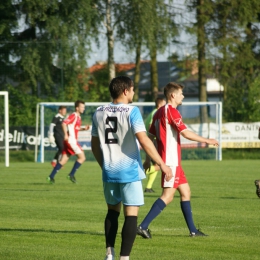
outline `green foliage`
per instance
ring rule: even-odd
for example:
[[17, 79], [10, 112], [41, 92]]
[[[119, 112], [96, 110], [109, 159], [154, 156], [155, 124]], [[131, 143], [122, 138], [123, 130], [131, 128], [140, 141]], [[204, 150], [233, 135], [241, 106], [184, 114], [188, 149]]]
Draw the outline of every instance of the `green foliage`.
[[39, 101], [35, 96], [27, 95], [20, 91], [15, 87], [14, 87], [10, 85], [8, 86], [9, 92], [9, 125], [14, 126], [34, 126], [35, 122], [36, 106]]
[[229, 121], [246, 122], [253, 122], [259, 121], [260, 109], [260, 76], [258, 76], [253, 79], [253, 78], [248, 82], [243, 80], [243, 78], [239, 77], [233, 83], [228, 89], [227, 92], [228, 99], [224, 102], [224, 106], [223, 113], [225, 120]]
[[[90, 54], [90, 42], [101, 34], [100, 30], [107, 28], [107, 0], [82, 0], [74, 1], [56, 0], [52, 1], [32, 0], [15, 1], [5, 0], [0, 3], [0, 90], [8, 90], [12, 99], [10, 109], [12, 123], [19, 124], [19, 115], [27, 121], [31, 123], [35, 113], [35, 105], [37, 101], [74, 101], [79, 98], [91, 101], [109, 101], [110, 97], [108, 89], [108, 71], [99, 72], [92, 78], [86, 71], [86, 59]], [[259, 95], [257, 87], [259, 83], [260, 54], [259, 35], [260, 8], [259, 0], [222, 0], [186, 1], [185, 5], [191, 12], [191, 19], [186, 20], [187, 16], [183, 15], [183, 22], [177, 26], [175, 16], [177, 12], [174, 1], [152, 0], [134, 0], [128, 1], [119, 0], [108, 2], [111, 9], [110, 40], [121, 41], [126, 49], [126, 53], [130, 53], [134, 50], [139, 58], [141, 51], [146, 49], [150, 51], [153, 66], [151, 95], [157, 90], [156, 59], [157, 52], [164, 51], [170, 41], [176, 43], [176, 36], [183, 31], [184, 25], [189, 33], [203, 36], [189, 42], [189, 48], [193, 46], [193, 51], [188, 58], [177, 59], [179, 65], [183, 68], [190, 64], [188, 71], [193, 65], [200, 68], [200, 86], [205, 88], [205, 80], [207, 75], [218, 78], [224, 87], [224, 114], [225, 120], [233, 121], [240, 120], [246, 121], [257, 120]], [[180, 81], [191, 74], [183, 71], [180, 75]], [[113, 53], [110, 48], [108, 54], [110, 64], [113, 59]], [[23, 104], [23, 113], [19, 110]], [[135, 83], [137, 86], [138, 76]]]
[[108, 78], [109, 73], [107, 69], [103, 69], [96, 72], [92, 74], [92, 79], [89, 83], [89, 87], [88, 92], [87, 101], [96, 102], [110, 102], [111, 100], [109, 89], [109, 83]]
[[[9, 7], [10, 11], [15, 8], [16, 12], [11, 16], [14, 22], [10, 24], [8, 28], [0, 30], [1, 46], [4, 50], [1, 54], [0, 72], [8, 77], [2, 78], [2, 83], [0, 89], [9, 90], [10, 83], [24, 92], [46, 101], [52, 100], [67, 101], [74, 100], [85, 92], [84, 87], [87, 80], [84, 76], [79, 79], [79, 75], [85, 75], [86, 61], [89, 39], [93, 31], [90, 29], [95, 27], [94, 18], [95, 12], [92, 8], [92, 1], [80, 0], [74, 3], [55, 0], [50, 3], [39, 1], [24, 0], [23, 2], [7, 0], [5, 4], [0, 4], [0, 11], [2, 6]], [[22, 30], [18, 31], [18, 20], [21, 18], [24, 23]], [[10, 42], [7, 41], [7, 32], [15, 31], [9, 37]], [[3, 28], [5, 20], [0, 19], [0, 28]], [[77, 95], [73, 98], [72, 92]]]

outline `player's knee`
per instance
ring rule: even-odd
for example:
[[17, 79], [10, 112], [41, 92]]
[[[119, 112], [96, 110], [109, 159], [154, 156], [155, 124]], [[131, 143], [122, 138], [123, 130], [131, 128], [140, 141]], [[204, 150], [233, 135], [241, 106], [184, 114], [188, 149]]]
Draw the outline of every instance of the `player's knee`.
[[191, 193], [192, 192], [188, 191], [182, 194], [181, 195], [181, 200], [184, 201], [189, 201], [191, 197]]
[[174, 197], [172, 196], [161, 196], [161, 198], [164, 202], [166, 205], [167, 205], [172, 202], [172, 201]]
[[82, 164], [86, 159], [86, 158], [84, 154], [83, 152], [79, 159]]

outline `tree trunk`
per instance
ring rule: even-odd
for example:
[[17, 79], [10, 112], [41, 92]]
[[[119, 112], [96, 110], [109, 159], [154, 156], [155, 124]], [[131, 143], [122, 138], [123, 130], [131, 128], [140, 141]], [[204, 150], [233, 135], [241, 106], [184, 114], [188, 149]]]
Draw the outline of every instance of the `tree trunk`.
[[157, 98], [158, 94], [158, 77], [157, 60], [157, 52], [156, 47], [151, 47], [150, 52], [151, 62], [150, 60], [151, 72], [151, 86], [152, 94], [154, 101]]
[[[197, 0], [197, 20], [198, 28], [197, 35], [198, 41], [197, 45], [198, 55], [198, 62], [199, 66], [198, 70], [199, 70], [198, 74], [199, 92], [199, 101], [207, 101], [206, 79], [206, 65], [205, 48], [206, 40], [205, 42], [206, 37], [205, 30], [204, 15], [205, 17], [204, 11], [205, 7], [203, 6], [204, 4], [204, 0]], [[201, 123], [209, 122], [208, 121], [208, 119], [207, 106], [203, 106], [200, 110], [200, 119]]]
[[106, 5], [106, 24], [107, 34], [108, 52], [108, 64], [109, 78], [109, 82], [115, 77], [115, 73], [114, 54], [114, 40], [112, 24], [111, 5], [112, 0], [107, 0]]
[[136, 48], [136, 58], [135, 67], [134, 84], [134, 89], [135, 93], [134, 97], [134, 101], [138, 101], [139, 99], [139, 87], [140, 75], [141, 59], [141, 42], [139, 42]]

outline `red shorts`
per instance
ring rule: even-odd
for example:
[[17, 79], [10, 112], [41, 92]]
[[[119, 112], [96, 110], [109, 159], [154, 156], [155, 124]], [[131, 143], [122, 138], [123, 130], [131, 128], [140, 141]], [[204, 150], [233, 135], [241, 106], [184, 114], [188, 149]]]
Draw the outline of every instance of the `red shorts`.
[[64, 147], [62, 153], [63, 154], [67, 154], [72, 155], [79, 154], [83, 151], [81, 146], [80, 146], [78, 142], [74, 143], [68, 143], [68, 141], [64, 141]]
[[164, 188], [169, 187], [174, 188], [178, 188], [179, 185], [187, 183], [187, 180], [184, 172], [181, 166], [168, 166], [172, 169], [173, 177], [172, 176], [171, 180], [167, 181], [165, 179], [165, 175], [166, 174], [162, 173], [161, 178], [161, 187]]

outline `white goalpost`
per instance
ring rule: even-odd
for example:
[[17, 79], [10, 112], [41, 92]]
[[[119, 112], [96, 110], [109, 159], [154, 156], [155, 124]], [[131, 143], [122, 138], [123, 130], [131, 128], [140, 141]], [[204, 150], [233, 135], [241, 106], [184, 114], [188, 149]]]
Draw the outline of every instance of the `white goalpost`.
[[9, 167], [9, 109], [8, 105], [9, 103], [9, 99], [8, 92], [6, 91], [0, 91], [0, 96], [4, 96], [4, 119], [5, 117], [4, 124], [4, 135], [5, 143], [4, 147], [5, 153], [5, 166], [8, 167]]
[[[222, 102], [184, 102], [178, 108], [188, 129], [189, 129], [204, 137], [217, 139], [219, 142], [219, 147], [212, 147], [200, 144], [196, 142], [190, 141], [181, 137], [182, 155], [183, 159], [194, 159], [217, 160], [222, 161], [221, 133], [222, 125]], [[50, 144], [48, 138], [48, 132], [49, 126], [54, 115], [57, 114], [59, 106], [66, 106], [68, 114], [74, 112], [74, 102], [42, 102], [37, 104], [36, 111], [36, 124], [35, 147], [35, 162], [39, 162], [42, 163], [46, 161], [51, 161], [52, 157], [56, 151], [55, 145]], [[82, 125], [88, 124], [91, 125], [92, 117], [97, 107], [107, 104], [109, 102], [85, 102], [85, 111], [82, 117]], [[79, 142], [86, 154], [88, 152], [87, 160], [94, 156], [91, 154], [90, 140], [91, 136], [89, 131], [80, 131]], [[133, 102], [132, 105], [138, 106], [144, 119], [144, 121], [155, 106], [155, 102]], [[207, 123], [200, 123], [200, 115], [201, 107], [207, 107], [208, 115]]]

